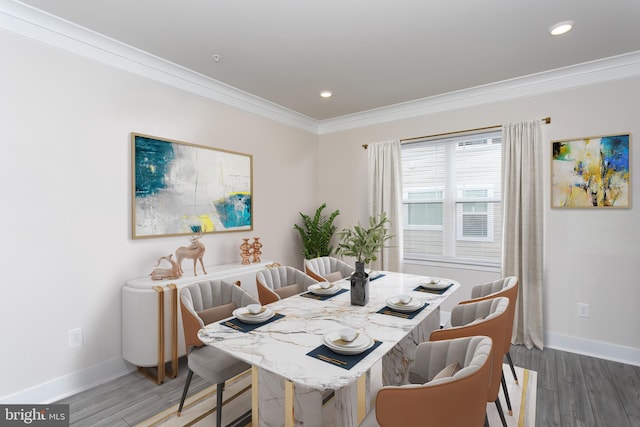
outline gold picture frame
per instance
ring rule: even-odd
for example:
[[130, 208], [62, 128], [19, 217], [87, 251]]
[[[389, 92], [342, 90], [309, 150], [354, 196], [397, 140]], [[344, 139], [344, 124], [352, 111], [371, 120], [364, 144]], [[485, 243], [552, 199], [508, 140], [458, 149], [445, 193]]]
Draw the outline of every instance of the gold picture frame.
[[631, 204], [630, 141], [631, 133], [619, 134], [551, 141], [551, 208], [629, 208]]
[[253, 159], [252, 155], [137, 133], [131, 133], [132, 189], [131, 193], [132, 213], [131, 231], [133, 239], [221, 232], [253, 230]]

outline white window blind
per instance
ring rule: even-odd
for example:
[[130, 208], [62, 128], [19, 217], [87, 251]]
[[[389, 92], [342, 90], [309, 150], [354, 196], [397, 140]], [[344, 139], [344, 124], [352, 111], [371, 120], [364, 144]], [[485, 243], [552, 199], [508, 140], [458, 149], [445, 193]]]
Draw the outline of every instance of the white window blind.
[[496, 266], [501, 265], [501, 130], [480, 133], [452, 135], [443, 138], [422, 140], [402, 145], [404, 241], [404, 258], [449, 263]]

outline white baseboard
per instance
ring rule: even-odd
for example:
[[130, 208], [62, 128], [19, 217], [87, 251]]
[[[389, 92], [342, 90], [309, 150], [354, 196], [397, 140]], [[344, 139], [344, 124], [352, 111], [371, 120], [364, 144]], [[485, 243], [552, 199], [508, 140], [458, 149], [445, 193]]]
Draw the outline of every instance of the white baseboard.
[[7, 396], [0, 397], [0, 404], [49, 404], [86, 390], [126, 374], [136, 369], [133, 366], [124, 361], [123, 357], [116, 357], [79, 371], [74, 372], [47, 382]]
[[623, 363], [638, 366], [640, 366], [640, 349], [603, 342], [552, 333], [545, 333], [545, 346], [555, 349], [594, 357]]

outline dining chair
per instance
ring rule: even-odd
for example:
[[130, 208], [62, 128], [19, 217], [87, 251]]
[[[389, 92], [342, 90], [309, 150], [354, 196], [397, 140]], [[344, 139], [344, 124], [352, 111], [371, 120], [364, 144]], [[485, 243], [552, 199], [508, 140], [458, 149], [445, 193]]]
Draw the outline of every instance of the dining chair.
[[[501, 279], [476, 285], [472, 287], [471, 294], [471, 299], [460, 302], [460, 304], [465, 304], [494, 298], [503, 297], [509, 298], [509, 306], [507, 312], [508, 322], [504, 342], [504, 354], [510, 367], [515, 383], [518, 384], [518, 380], [510, 353], [512, 335], [519, 284], [518, 283], [518, 278], [514, 276], [510, 276]], [[513, 415], [510, 399], [506, 382], [503, 376], [502, 386], [509, 414]]]
[[359, 427], [369, 427], [374, 426], [391, 427], [400, 426], [404, 427], [449, 426], [481, 427], [485, 419], [487, 401], [486, 392], [489, 386], [492, 361], [492, 339], [485, 336], [474, 336], [446, 340], [419, 343], [416, 350], [416, 358], [410, 375], [416, 384], [397, 386], [384, 386], [377, 392], [375, 410], [370, 412]]
[[305, 260], [304, 264], [305, 273], [311, 277], [318, 281], [324, 281], [333, 282], [350, 276], [355, 271], [354, 267], [337, 258], [326, 256]]
[[180, 417], [194, 371], [203, 378], [217, 385], [216, 426], [221, 427], [223, 396], [223, 392], [226, 381], [250, 368], [247, 364], [214, 347], [203, 345], [198, 336], [198, 331], [206, 325], [231, 316], [233, 311], [237, 308], [258, 302], [253, 296], [240, 287], [222, 280], [210, 280], [188, 285], [180, 290], [180, 304], [187, 357], [188, 373], [177, 413]]
[[310, 285], [318, 283], [318, 281], [299, 270], [290, 266], [278, 266], [267, 268], [260, 270], [256, 273], [256, 282], [260, 303], [264, 305], [307, 291]]
[[[507, 313], [510, 299], [504, 297], [457, 305], [451, 310], [451, 327], [432, 331], [429, 341], [436, 341], [477, 335], [490, 336], [494, 345], [494, 355], [492, 362], [490, 381], [486, 397], [486, 402], [494, 402], [501, 420], [503, 427], [508, 427], [499, 399], [499, 391], [503, 376], [502, 369], [502, 357], [499, 356], [505, 333], [507, 328], [506, 324], [508, 320]], [[410, 371], [409, 380], [413, 378]]]

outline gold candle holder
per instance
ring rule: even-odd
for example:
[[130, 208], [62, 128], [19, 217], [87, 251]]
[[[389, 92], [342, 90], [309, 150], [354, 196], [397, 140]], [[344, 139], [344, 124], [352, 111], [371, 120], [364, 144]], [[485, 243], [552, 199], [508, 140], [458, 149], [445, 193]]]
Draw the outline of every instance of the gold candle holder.
[[253, 254], [253, 263], [258, 263], [262, 260], [261, 259], [260, 257], [262, 253], [260, 249], [263, 247], [263, 244], [259, 242], [260, 237], [254, 237], [252, 256]]
[[250, 238], [243, 238], [243, 242], [240, 246], [241, 251], [242, 263], [243, 265], [248, 264], [250, 264], [251, 251], [252, 245], [248, 242]]

